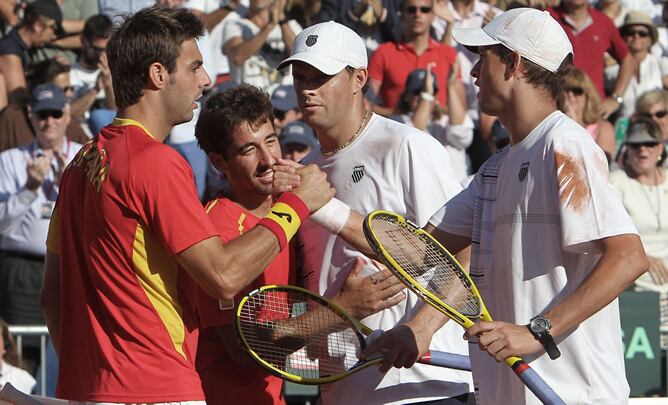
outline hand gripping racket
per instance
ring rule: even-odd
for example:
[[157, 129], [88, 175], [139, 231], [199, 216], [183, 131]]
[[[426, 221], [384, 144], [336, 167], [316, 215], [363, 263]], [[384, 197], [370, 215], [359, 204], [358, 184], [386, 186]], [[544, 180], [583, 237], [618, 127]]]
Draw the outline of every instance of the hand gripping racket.
[[[458, 323], [466, 329], [471, 328], [476, 320], [493, 321], [479, 293], [468, 274], [450, 253], [428, 233], [410, 223], [399, 215], [385, 211], [373, 211], [365, 219], [363, 225], [364, 233], [371, 247], [397, 277], [411, 290], [432, 306]], [[505, 361], [529, 389], [545, 404], [566, 404], [525, 361], [518, 357], [509, 357]]]
[[[235, 330], [243, 347], [254, 361], [276, 377], [302, 384], [321, 384], [337, 381], [355, 372], [380, 363], [383, 356], [362, 360], [358, 357], [367, 345], [365, 335], [370, 335], [373, 331], [359, 321], [353, 318], [337, 305], [325, 298], [299, 287], [268, 285], [253, 291], [241, 300], [236, 313]], [[421, 363], [470, 371], [469, 356], [432, 351], [420, 359]]]

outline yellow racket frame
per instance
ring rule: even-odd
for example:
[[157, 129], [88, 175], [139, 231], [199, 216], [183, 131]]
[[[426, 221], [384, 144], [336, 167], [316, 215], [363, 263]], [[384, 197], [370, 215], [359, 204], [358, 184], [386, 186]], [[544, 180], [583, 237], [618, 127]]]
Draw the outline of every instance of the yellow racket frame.
[[326, 377], [314, 378], [309, 378], [290, 373], [276, 367], [259, 356], [252, 348], [242, 332], [241, 325], [241, 311], [247, 301], [255, 295], [260, 294], [268, 290], [285, 291], [295, 291], [307, 296], [332, 310], [340, 316], [350, 321], [363, 334], [368, 336], [373, 330], [351, 316], [339, 306], [333, 302], [319, 295], [315, 294], [311, 291], [297, 286], [279, 285], [265, 285], [255, 290], [243, 297], [238, 306], [236, 311], [235, 326], [235, 330], [242, 346], [251, 357], [255, 361], [269, 372], [277, 377], [301, 384], [310, 385], [316, 385], [334, 382], [342, 379], [355, 372], [371, 366], [380, 364], [383, 358], [372, 359], [364, 363], [360, 366], [336, 375]]
[[[477, 288], [466, 271], [451, 253], [429, 233], [413, 224], [400, 215], [389, 211], [377, 210], [368, 214], [363, 223], [364, 233], [373, 250], [394, 272], [397, 277], [411, 290], [423, 298], [432, 306], [459, 324], [467, 330], [475, 324], [474, 320], [493, 321]], [[372, 219], [378, 216], [388, 216], [394, 218], [399, 225], [407, 229], [421, 238], [428, 241], [436, 246], [456, 265], [460, 279], [469, 286], [472, 293], [479, 301], [480, 312], [477, 317], [465, 316], [444, 302], [438, 297], [423, 287], [397, 263], [379, 241], [371, 224]], [[510, 357], [504, 360], [511, 367], [523, 359], [517, 357]]]

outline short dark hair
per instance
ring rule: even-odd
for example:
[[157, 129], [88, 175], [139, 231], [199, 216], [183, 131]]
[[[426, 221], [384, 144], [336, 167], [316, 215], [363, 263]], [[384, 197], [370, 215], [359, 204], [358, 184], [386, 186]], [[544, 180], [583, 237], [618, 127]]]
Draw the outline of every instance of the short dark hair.
[[52, 82], [58, 75], [70, 72], [71, 69], [69, 65], [64, 64], [55, 59], [48, 59], [32, 65], [29, 70], [27, 77], [31, 91], [38, 85]]
[[107, 38], [110, 34], [113, 25], [112, 21], [107, 15], [101, 14], [90, 16], [86, 21], [83, 30], [83, 37], [89, 40], [102, 39]]
[[248, 123], [251, 127], [256, 128], [267, 122], [274, 123], [273, 108], [269, 95], [257, 87], [246, 84], [242, 84], [237, 87], [223, 91], [210, 97], [206, 102], [201, 112], [197, 123], [195, 133], [199, 146], [207, 153], [219, 153], [227, 158], [226, 149], [232, 142], [232, 135], [237, 128], [244, 123]]
[[110, 41], [107, 45], [107, 52], [117, 107], [124, 108], [136, 104], [143, 95], [148, 76], [148, 69], [151, 64], [157, 62], [165, 66], [168, 72], [173, 72], [176, 67], [176, 61], [179, 56], [182, 43], [188, 40], [200, 38], [203, 34], [204, 30], [201, 20], [185, 8], [170, 8], [156, 5], [141, 10], [131, 16], [125, 15], [123, 23], [112, 32]]
[[[564, 59], [556, 72], [552, 72], [522, 57], [522, 72], [526, 78], [528, 83], [532, 84], [535, 88], [543, 88], [551, 95], [555, 102], [559, 100], [564, 89], [565, 85], [565, 77], [573, 67], [572, 62], [572, 53]], [[492, 46], [492, 51], [499, 56], [504, 64], [508, 65], [512, 63], [514, 51], [502, 45]]]

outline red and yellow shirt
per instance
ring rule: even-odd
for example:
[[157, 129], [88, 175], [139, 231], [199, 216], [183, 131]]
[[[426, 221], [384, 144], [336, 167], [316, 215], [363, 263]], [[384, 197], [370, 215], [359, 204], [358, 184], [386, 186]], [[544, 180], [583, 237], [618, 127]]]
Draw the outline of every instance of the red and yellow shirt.
[[185, 289], [193, 289], [192, 281], [184, 271], [179, 269], [173, 256], [197, 243], [218, 235], [199, 202], [190, 166], [176, 151], [153, 138], [139, 122], [117, 119], [83, 147], [64, 172], [47, 243], [48, 249], [60, 257], [60, 309], [61, 327], [57, 397], [80, 401], [145, 403], [200, 400], [204, 397], [194, 363], [198, 334], [195, 309], [185, 298]]
[[[291, 243], [291, 248], [282, 250], [263, 273], [234, 298], [233, 302], [223, 303], [209, 296], [200, 288], [197, 306], [201, 324], [200, 340], [197, 355], [197, 368], [201, 377], [207, 401], [214, 404], [230, 402], [256, 404], [280, 404], [285, 403], [281, 394], [282, 380], [267, 373], [257, 366], [247, 368], [239, 367], [229, 355], [214, 328], [218, 326], [232, 326], [236, 309], [242, 297], [251, 291], [264, 285], [271, 284], [285, 285], [294, 283], [296, 268], [294, 249]], [[220, 198], [211, 202], [207, 207], [207, 212], [224, 242], [234, 239], [256, 226], [260, 218], [228, 199]]]

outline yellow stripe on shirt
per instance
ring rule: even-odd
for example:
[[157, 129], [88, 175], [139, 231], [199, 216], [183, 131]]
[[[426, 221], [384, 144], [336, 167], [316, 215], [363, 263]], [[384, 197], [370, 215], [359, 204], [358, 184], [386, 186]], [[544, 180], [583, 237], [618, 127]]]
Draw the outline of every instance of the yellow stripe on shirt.
[[133, 245], [133, 262], [138, 279], [146, 294], [169, 334], [176, 351], [186, 359], [187, 357], [183, 350], [183, 345], [185, 338], [185, 326], [182, 318], [183, 312], [178, 300], [177, 281], [177, 264], [154, 237], [150, 231], [138, 224]]

